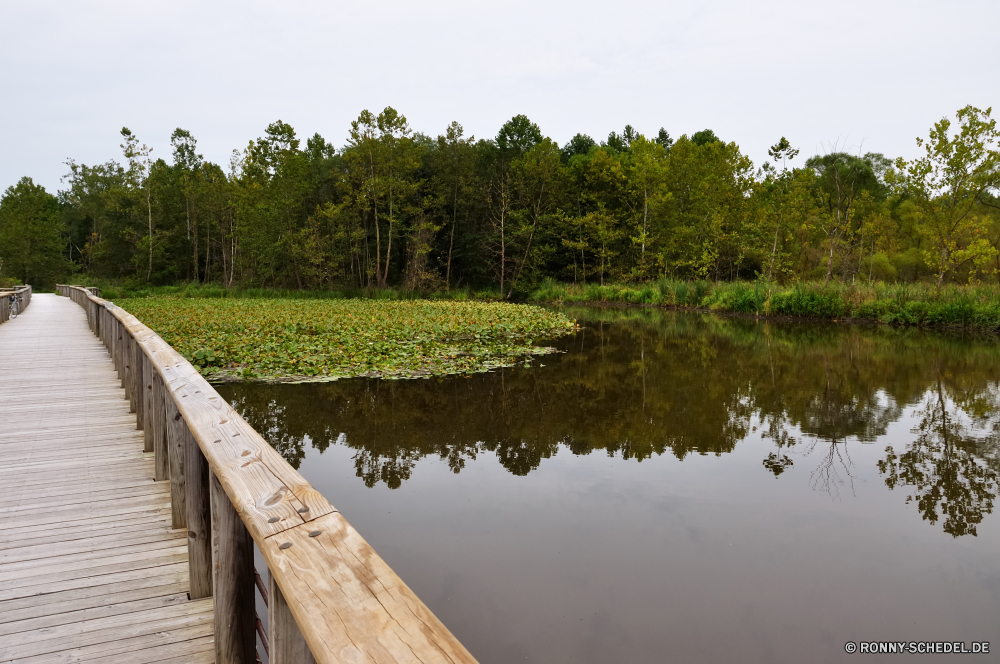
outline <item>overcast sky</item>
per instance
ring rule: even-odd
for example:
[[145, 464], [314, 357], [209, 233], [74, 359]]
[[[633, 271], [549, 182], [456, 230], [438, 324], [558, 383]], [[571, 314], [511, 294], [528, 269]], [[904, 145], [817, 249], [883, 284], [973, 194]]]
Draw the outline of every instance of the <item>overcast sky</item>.
[[357, 113], [392, 106], [407, 116], [413, 129], [436, 136], [454, 119], [477, 137], [493, 137], [504, 121], [522, 112], [562, 145], [579, 131], [600, 140], [629, 124], [648, 136], [664, 126], [674, 137], [711, 127], [724, 140], [735, 141], [759, 165], [768, 147], [784, 135], [806, 156], [838, 146], [909, 157], [916, 153], [914, 137], [925, 135], [933, 122], [967, 104], [992, 107], [1000, 96], [999, 1], [840, 0], [836, 2], [707, 0], [679, 2], [511, 0], [488, 2], [434, 0], [339, 2], [173, 0], [169, 2], [0, 0], [0, 190], [26, 175], [55, 192], [69, 158], [88, 164], [120, 158], [120, 128], [126, 125], [159, 156], [170, 160], [169, 135], [176, 126], [192, 131], [204, 156], [228, 168], [229, 152], [260, 136], [276, 118], [291, 124], [303, 139], [317, 131], [340, 148]]

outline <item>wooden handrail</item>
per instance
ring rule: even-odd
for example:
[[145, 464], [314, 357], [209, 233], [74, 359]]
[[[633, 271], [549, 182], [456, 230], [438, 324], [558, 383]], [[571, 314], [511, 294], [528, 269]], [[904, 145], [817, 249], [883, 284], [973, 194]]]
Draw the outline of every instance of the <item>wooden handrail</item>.
[[187, 527], [192, 598], [214, 595], [217, 663], [253, 662], [254, 638], [252, 539], [263, 555], [269, 571], [269, 621], [270, 660], [273, 664], [362, 662], [387, 663], [405, 662], [474, 664], [475, 659], [337, 511], [230, 406], [186, 359], [132, 315], [81, 286], [59, 285], [58, 290], [85, 309], [91, 329], [108, 346], [149, 451], [155, 452], [156, 479], [170, 480], [174, 527]]
[[21, 299], [19, 313], [27, 309], [31, 300], [32, 287], [29, 285], [10, 288], [0, 288], [0, 324], [8, 322], [10, 314], [10, 307], [9, 296], [16, 293]]

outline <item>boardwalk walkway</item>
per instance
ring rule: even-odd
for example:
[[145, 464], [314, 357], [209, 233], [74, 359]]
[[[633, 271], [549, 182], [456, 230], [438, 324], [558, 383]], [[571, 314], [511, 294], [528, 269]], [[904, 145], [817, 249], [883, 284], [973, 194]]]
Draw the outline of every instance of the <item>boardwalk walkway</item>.
[[188, 600], [186, 530], [171, 530], [169, 482], [153, 482], [153, 454], [143, 454], [143, 442], [106, 349], [89, 329], [83, 309], [65, 297], [36, 293], [28, 310], [14, 321], [0, 325], [0, 663], [31, 662], [201, 663], [214, 661], [212, 598]]

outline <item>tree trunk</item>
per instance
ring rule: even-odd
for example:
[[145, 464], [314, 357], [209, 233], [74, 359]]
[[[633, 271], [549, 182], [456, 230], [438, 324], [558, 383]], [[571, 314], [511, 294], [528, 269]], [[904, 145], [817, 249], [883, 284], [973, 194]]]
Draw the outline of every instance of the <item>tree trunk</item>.
[[153, 230], [152, 226], [151, 207], [151, 194], [147, 185], [146, 196], [147, 200], [148, 222], [149, 257], [149, 263], [146, 282], [148, 282], [151, 276], [153, 256], [153, 245], [152, 234]]
[[832, 234], [830, 237], [830, 250], [827, 273], [826, 276], [825, 284], [829, 284], [831, 278], [832, 270], [832, 262], [834, 258], [835, 237]]
[[453, 205], [453, 219], [450, 233], [450, 237], [446, 271], [446, 290], [450, 292], [450, 271], [452, 256], [455, 228], [457, 221], [457, 206], [458, 184], [456, 183]]

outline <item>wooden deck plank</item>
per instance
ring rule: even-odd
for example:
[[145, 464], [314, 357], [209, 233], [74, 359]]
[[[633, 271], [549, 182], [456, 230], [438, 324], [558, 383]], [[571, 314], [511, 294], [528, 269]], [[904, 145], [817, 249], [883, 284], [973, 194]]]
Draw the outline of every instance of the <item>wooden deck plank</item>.
[[169, 573], [145, 576], [139, 579], [89, 586], [81, 588], [5, 601], [3, 609], [5, 617], [12, 621], [19, 621], [39, 617], [92, 608], [106, 605], [111, 594], [120, 602], [175, 593], [186, 593], [188, 589], [187, 578], [183, 571], [174, 571]]
[[[170, 514], [170, 509], [158, 507], [145, 510], [127, 511], [98, 516], [85, 516], [72, 520], [63, 521], [58, 532], [74, 532], [79, 529], [100, 528], [106, 528], [132, 521], [141, 520], [148, 520], [152, 517]], [[55, 531], [50, 524], [32, 523], [28, 525], [23, 525], [0, 530], [0, 543], [6, 542], [8, 537], [15, 539], [30, 533], [40, 533], [47, 534]]]
[[133, 613], [58, 627], [51, 630], [41, 630], [37, 640], [30, 637], [31, 633], [18, 635], [16, 642], [11, 644], [0, 644], [0, 661], [13, 660], [38, 655], [102, 644], [108, 644], [107, 655], [131, 651], [134, 647], [128, 646], [122, 651], [118, 646], [133, 637], [167, 635], [167, 642], [178, 642], [168, 637], [171, 631], [191, 627], [205, 626], [210, 630], [213, 621], [211, 599], [187, 601], [182, 605], [157, 610]]
[[111, 661], [125, 663], [214, 661], [212, 599], [188, 600], [187, 531], [171, 528], [170, 483], [153, 481], [154, 456], [143, 452], [143, 439], [107, 350], [88, 328], [83, 310], [67, 298], [35, 293], [31, 307], [15, 321], [0, 326], [0, 352], [13, 360], [0, 365], [0, 403], [6, 423], [0, 437], [0, 662], [54, 663]]
[[87, 540], [74, 540], [70, 542], [56, 544], [52, 543], [11, 548], [0, 553], [0, 569], [7, 569], [3, 567], [13, 562], [38, 561], [80, 555], [86, 553], [102, 554], [96, 553], [116, 549], [129, 548], [156, 542], [186, 542], [186, 532], [155, 530], [132, 535], [115, 535], [91, 538]]
[[118, 555], [109, 555], [103, 551], [84, 556], [76, 557], [70, 556], [68, 561], [42, 561], [23, 563], [11, 563], [12, 570], [0, 569], [0, 583], [6, 587], [15, 587], [21, 585], [27, 585], [40, 578], [59, 580], [77, 578], [81, 576], [95, 576], [114, 571], [154, 566], [162, 559], [184, 558], [187, 552], [186, 542], [182, 545], [175, 542], [160, 544], [123, 549], [119, 551], [129, 551]]
[[145, 568], [118, 571], [96, 576], [87, 576], [56, 582], [45, 582], [38, 584], [0, 589], [0, 602], [42, 597], [56, 593], [66, 591], [77, 590], [120, 582], [164, 576], [176, 573], [186, 575], [186, 561], [179, 559], [174, 561]]
[[[214, 662], [214, 641], [210, 635], [205, 635], [206, 627], [200, 625], [193, 628], [185, 628], [162, 634], [147, 635], [108, 643], [17, 660], [17, 664], [75, 664], [81, 662], [108, 661], [113, 655], [115, 664], [123, 663], [134, 664], [166, 663], [181, 664], [195, 664], [203, 662]], [[170, 659], [161, 659], [164, 655]], [[211, 633], [211, 626], [206, 630]]]
[[[75, 610], [66, 610], [61, 612], [23, 620], [0, 623], [0, 637], [8, 635], [14, 639], [20, 639], [20, 632], [29, 632], [38, 633], [42, 630], [64, 625], [129, 613], [144, 611], [170, 605], [189, 602], [187, 593], [178, 591], [151, 596], [148, 595], [147, 589], [142, 589], [140, 598], [128, 601], [119, 596], [115, 596], [115, 604], [108, 604], [106, 599], [101, 605]], [[60, 609], [68, 608], [62, 605]]]
[[114, 499], [129, 499], [135, 497], [158, 495], [163, 493], [162, 489], [150, 482], [136, 486], [128, 487], [103, 487], [50, 496], [39, 496], [33, 492], [31, 496], [14, 496], [6, 497], [0, 494], [0, 514], [17, 509], [24, 500], [33, 499], [32, 505], [36, 508], [55, 506], [63, 503], [68, 500], [93, 502]]

